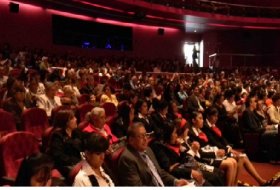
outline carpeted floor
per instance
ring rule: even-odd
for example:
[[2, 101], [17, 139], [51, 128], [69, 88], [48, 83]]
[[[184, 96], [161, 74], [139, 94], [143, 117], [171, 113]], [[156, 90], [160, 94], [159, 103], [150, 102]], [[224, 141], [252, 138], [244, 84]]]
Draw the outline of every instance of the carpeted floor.
[[[265, 179], [270, 179], [278, 172], [280, 172], [280, 165], [275, 165], [268, 163], [259, 163], [253, 162], [253, 164], [258, 172], [259, 172], [260, 176], [261, 176]], [[253, 185], [258, 185], [258, 184], [249, 174], [245, 169], [242, 169], [238, 178], [239, 179]], [[280, 186], [280, 184], [277, 185]]]

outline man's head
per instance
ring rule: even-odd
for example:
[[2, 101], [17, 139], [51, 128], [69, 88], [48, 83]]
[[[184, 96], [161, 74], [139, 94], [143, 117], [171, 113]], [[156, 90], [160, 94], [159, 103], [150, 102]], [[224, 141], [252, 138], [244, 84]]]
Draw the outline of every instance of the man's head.
[[245, 104], [246, 107], [252, 109], [250, 110], [255, 110], [257, 107], [257, 100], [255, 96], [251, 96], [247, 97]]
[[146, 150], [148, 145], [148, 136], [146, 132], [146, 130], [143, 124], [139, 122], [140, 123], [135, 123], [131, 126], [128, 129], [127, 134], [128, 144], [134, 148], [136, 150], [140, 152], [142, 152]]

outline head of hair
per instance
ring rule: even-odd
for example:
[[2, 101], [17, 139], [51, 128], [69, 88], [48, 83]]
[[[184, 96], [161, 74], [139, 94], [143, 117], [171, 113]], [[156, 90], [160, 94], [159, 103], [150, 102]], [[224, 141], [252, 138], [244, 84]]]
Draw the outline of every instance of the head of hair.
[[37, 154], [33, 154], [23, 160], [20, 166], [15, 182], [15, 186], [31, 186], [31, 178], [39, 173], [44, 179], [46, 183], [51, 177], [51, 172], [53, 165], [53, 163], [49, 156], [45, 154], [39, 153], [35, 153]]
[[15, 94], [13, 93], [20, 92], [25, 92], [25, 89], [23, 85], [19, 83], [14, 83], [14, 84], [12, 88], [13, 95]]
[[92, 112], [90, 112], [92, 117], [97, 117], [102, 113], [104, 112], [105, 114], [105, 109], [100, 107], [95, 107], [90, 111]]
[[247, 97], [245, 103], [246, 108], [248, 108], [250, 106], [252, 98], [256, 97], [255, 96], [251, 95]]
[[165, 109], [166, 108], [168, 108], [168, 102], [164, 100], [163, 100], [159, 102], [158, 106], [158, 110], [161, 111]]
[[145, 98], [146, 97], [150, 97], [150, 96], [152, 92], [152, 88], [150, 87], [146, 87], [143, 92]]
[[129, 119], [130, 110], [131, 110], [130, 106], [128, 102], [129, 101], [123, 101], [119, 103], [118, 108], [118, 116], [124, 119]]
[[215, 95], [213, 102], [213, 104], [217, 103], [221, 98], [223, 95], [220, 93], [219, 93]]
[[136, 135], [135, 133], [135, 130], [138, 128], [144, 127], [144, 124], [140, 122], [136, 122], [134, 123], [128, 127], [127, 132], [127, 138], [128, 140], [131, 136], [132, 137]]
[[45, 82], [45, 85], [44, 83], [45, 87], [46, 91], [47, 91], [52, 88], [55, 84], [54, 82]]
[[207, 109], [205, 115], [206, 113], [206, 117], [208, 117], [218, 114], [218, 110], [214, 107], [211, 107]]
[[97, 153], [104, 152], [109, 148], [109, 144], [110, 144], [108, 139], [104, 137], [97, 133], [90, 133], [85, 137], [84, 144], [84, 150], [89, 152], [92, 153]]
[[193, 111], [192, 113], [191, 111], [190, 118], [191, 123], [192, 121], [192, 120], [197, 118], [198, 114], [199, 115], [203, 113], [198, 111]]
[[175, 122], [166, 122], [165, 121], [164, 126], [163, 141], [167, 143], [170, 141], [173, 131], [175, 130], [177, 125], [176, 124]]
[[57, 112], [54, 119], [53, 127], [54, 125], [54, 128], [57, 128], [66, 129], [67, 125], [70, 119], [71, 120], [74, 116], [74, 114], [72, 110], [60, 110], [59, 112], [58, 110], [58, 114]]
[[140, 111], [141, 107], [146, 101], [142, 99], [138, 99], [138, 100], [135, 105], [135, 114], [138, 114]]
[[230, 90], [226, 90], [224, 94], [226, 100], [227, 99], [228, 99], [232, 97], [232, 95], [233, 97], [235, 93], [234, 90], [228, 89]]

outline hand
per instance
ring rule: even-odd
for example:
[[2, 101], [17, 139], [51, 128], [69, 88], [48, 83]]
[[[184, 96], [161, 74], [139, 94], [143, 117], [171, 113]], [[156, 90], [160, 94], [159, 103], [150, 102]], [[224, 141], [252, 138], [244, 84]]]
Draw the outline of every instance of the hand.
[[200, 185], [204, 184], [203, 183], [203, 177], [202, 173], [196, 170], [192, 170], [191, 174], [194, 180]]
[[194, 141], [191, 146], [191, 147], [194, 152], [198, 152], [199, 148], [200, 150], [200, 146], [199, 142], [195, 141]]
[[175, 181], [175, 186], [183, 186], [188, 184], [188, 181], [184, 179], [179, 179]]
[[221, 158], [225, 156], [225, 150], [223, 149], [219, 149], [217, 152], [217, 157], [220, 157]]

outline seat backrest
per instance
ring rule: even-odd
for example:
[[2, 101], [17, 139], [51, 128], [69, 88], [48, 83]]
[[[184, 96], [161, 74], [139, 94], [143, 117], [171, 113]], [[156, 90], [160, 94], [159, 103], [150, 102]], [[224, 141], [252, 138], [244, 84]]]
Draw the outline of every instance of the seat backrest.
[[79, 97], [78, 98], [79, 105], [86, 103], [88, 103], [90, 100], [90, 95], [88, 94], [83, 94]]
[[122, 146], [116, 150], [112, 153], [105, 159], [105, 163], [110, 170], [111, 171], [111, 175], [113, 175], [112, 178], [116, 181], [114, 182], [119, 183], [118, 168], [118, 163], [119, 159], [124, 151], [125, 150], [125, 146]]
[[16, 125], [15, 120], [12, 113], [6, 111], [2, 109], [0, 109], [0, 139], [3, 135], [4, 136], [9, 133], [17, 131], [16, 130]]
[[29, 132], [25, 132], [21, 131], [22, 132], [16, 132], [10, 133], [1, 138], [0, 143], [0, 160], [1, 158], [0, 164], [1, 172], [0, 176], [5, 176], [11, 178], [16, 178], [17, 173], [22, 160], [27, 156], [28, 156], [34, 153], [38, 153], [39, 151], [39, 143], [35, 135]]
[[76, 175], [77, 175], [82, 167], [82, 162], [80, 162], [76, 164], [71, 170], [68, 176], [67, 184], [71, 186], [73, 185]]
[[42, 135], [45, 129], [49, 127], [49, 124], [47, 115], [45, 111], [45, 110], [38, 108], [31, 108], [24, 111], [22, 116], [23, 126], [23, 130], [28, 131], [32, 133], [39, 139], [43, 138], [42, 137]]
[[116, 106], [112, 103], [111, 102], [107, 102], [103, 104], [102, 107], [104, 108], [106, 116], [107, 117], [116, 115], [117, 111], [117, 110]]
[[79, 120], [80, 122], [84, 121], [85, 115], [92, 110], [94, 106], [92, 104], [88, 103], [85, 103], [83, 104], [79, 106], [78, 106], [77, 110], [78, 112]]
[[50, 142], [50, 140], [55, 129], [53, 128], [55, 127], [48, 127], [48, 129], [47, 127], [43, 133], [42, 138], [42, 142], [41, 151], [43, 152], [47, 152]]
[[83, 121], [78, 124], [78, 128], [82, 130], [89, 125], [89, 122], [85, 120]]

